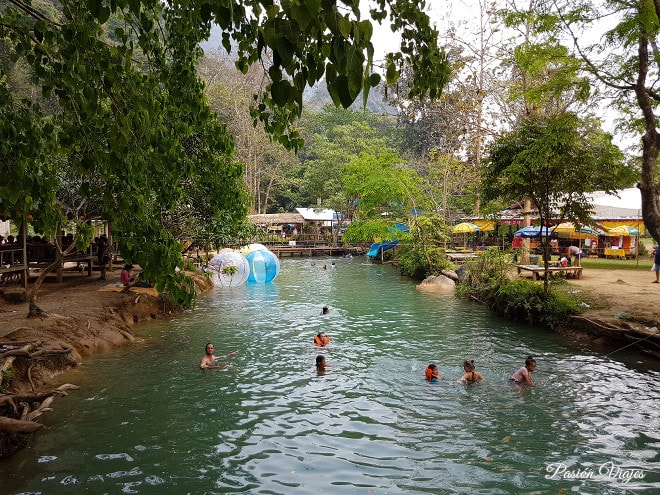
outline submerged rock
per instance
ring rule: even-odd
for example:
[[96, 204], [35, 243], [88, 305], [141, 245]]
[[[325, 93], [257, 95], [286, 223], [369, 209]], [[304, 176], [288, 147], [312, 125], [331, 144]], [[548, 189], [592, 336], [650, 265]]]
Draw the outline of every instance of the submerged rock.
[[455, 291], [455, 282], [447, 276], [441, 275], [436, 276], [429, 276], [419, 284], [416, 287], [416, 289], [424, 292], [449, 293]]

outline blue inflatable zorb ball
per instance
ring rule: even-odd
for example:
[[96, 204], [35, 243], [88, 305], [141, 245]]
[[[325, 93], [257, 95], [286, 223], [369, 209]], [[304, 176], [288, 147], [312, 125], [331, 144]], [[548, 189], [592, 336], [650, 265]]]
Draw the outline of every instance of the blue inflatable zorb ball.
[[259, 250], [250, 252], [246, 256], [246, 258], [250, 267], [250, 273], [246, 282], [270, 282], [276, 278], [280, 271], [280, 263], [278, 258], [270, 250]]

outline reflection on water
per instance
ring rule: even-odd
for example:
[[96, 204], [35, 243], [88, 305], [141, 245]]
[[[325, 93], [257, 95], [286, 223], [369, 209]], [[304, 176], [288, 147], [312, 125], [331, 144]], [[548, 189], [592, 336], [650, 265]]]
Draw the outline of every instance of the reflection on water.
[[[30, 449], [0, 465], [1, 493], [109, 493], [208, 494], [231, 493], [272, 494], [347, 493], [388, 494], [631, 493], [657, 493], [660, 488], [659, 372], [636, 370], [620, 361], [568, 347], [548, 331], [513, 325], [490, 316], [482, 307], [449, 297], [421, 294], [389, 267], [365, 263], [363, 259], [337, 260], [337, 269], [321, 270], [324, 260], [284, 259], [280, 277], [272, 284], [217, 290], [202, 299], [196, 309], [171, 322], [139, 327], [144, 339], [138, 344], [90, 359], [61, 380], [83, 385], [83, 389], [55, 402], [55, 410], [42, 418], [49, 428], [35, 438]], [[219, 355], [238, 350], [227, 369], [200, 372], [196, 367], [207, 341], [214, 342]], [[506, 381], [530, 353], [538, 359], [534, 388], [515, 388]], [[487, 382], [468, 386], [457, 384], [464, 359], [474, 359]], [[436, 362], [444, 383], [427, 384], [422, 377], [427, 363]], [[332, 343], [321, 351], [312, 345], [313, 335], [322, 330], [331, 335]], [[317, 375], [313, 362], [320, 351], [332, 366], [325, 375]], [[323, 305], [331, 306], [330, 315], [320, 315]]]

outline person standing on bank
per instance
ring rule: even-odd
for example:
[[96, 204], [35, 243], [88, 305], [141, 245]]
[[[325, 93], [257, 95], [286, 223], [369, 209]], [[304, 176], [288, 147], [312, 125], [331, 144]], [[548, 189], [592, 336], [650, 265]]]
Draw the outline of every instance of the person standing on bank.
[[572, 266], [578, 267], [581, 266], [581, 258], [585, 255], [581, 249], [577, 246], [572, 245], [567, 248], [567, 254], [569, 258], [573, 256], [573, 262]]
[[97, 247], [97, 261], [100, 271], [100, 275], [99, 280], [104, 281], [106, 280], [107, 265], [110, 261], [108, 240], [106, 235], [102, 234], [98, 240]]
[[652, 268], [652, 269], [655, 273], [655, 279], [652, 283], [660, 283], [660, 245], [657, 245], [654, 251], [654, 262]]

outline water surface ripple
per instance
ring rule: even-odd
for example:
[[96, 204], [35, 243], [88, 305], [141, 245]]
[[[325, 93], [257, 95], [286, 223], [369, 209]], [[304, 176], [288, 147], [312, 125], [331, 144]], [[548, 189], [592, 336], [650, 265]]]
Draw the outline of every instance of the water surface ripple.
[[[337, 269], [321, 269], [329, 260], [282, 259], [282, 272], [274, 283], [215, 290], [201, 299], [196, 309], [169, 322], [139, 326], [140, 343], [90, 359], [61, 379], [83, 385], [83, 389], [55, 402], [55, 410], [42, 418], [49, 428], [35, 437], [30, 448], [0, 465], [2, 494], [123, 493], [162, 494], [427, 494], [611, 494], [660, 492], [660, 376], [656, 364], [622, 352], [608, 356], [582, 351], [543, 329], [514, 325], [491, 316], [483, 307], [449, 297], [424, 295], [390, 267], [366, 263], [364, 259], [336, 260]], [[227, 369], [204, 372], [195, 369], [207, 341], [215, 342], [217, 354], [240, 351]], [[534, 388], [513, 388], [506, 381], [530, 353], [538, 359]], [[313, 363], [320, 350], [312, 345], [312, 336], [322, 329], [332, 337], [331, 345], [321, 351], [333, 367], [324, 375], [317, 375]], [[475, 359], [487, 382], [467, 387], [456, 383], [464, 359]], [[427, 363], [436, 362], [445, 382], [430, 385], [422, 379]], [[584, 479], [565, 479], [552, 473], [552, 465], [583, 473]], [[636, 468], [643, 477], [629, 481], [624, 476]], [[330, 315], [320, 315], [323, 304], [331, 307]]]

